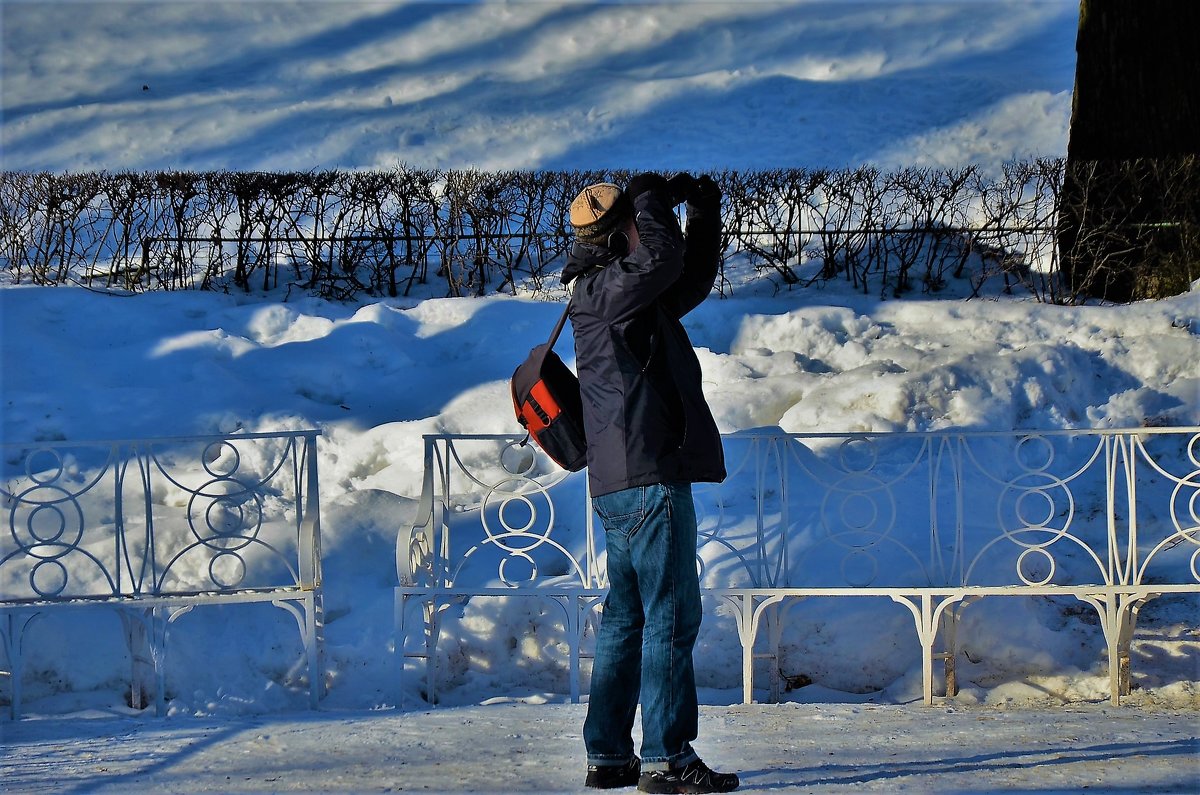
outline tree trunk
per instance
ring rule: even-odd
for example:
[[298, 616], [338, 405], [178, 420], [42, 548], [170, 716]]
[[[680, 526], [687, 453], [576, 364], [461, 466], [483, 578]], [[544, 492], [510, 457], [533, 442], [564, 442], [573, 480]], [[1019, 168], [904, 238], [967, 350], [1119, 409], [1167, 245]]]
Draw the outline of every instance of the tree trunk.
[[1195, 228], [1200, 177], [1195, 156], [1200, 154], [1200, 61], [1195, 38], [1200, 28], [1200, 1], [1186, 0], [1081, 0], [1075, 86], [1059, 237], [1063, 274], [1073, 295], [1123, 301], [1183, 292], [1198, 275]]

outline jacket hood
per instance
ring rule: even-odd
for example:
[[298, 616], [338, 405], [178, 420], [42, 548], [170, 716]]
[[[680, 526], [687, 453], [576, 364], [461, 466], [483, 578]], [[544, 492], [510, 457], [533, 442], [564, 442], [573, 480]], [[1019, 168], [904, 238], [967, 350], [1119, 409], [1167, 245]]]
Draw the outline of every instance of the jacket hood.
[[576, 241], [573, 245], [561, 276], [561, 282], [565, 285], [590, 272], [618, 261], [620, 257], [609, 249], [601, 246]]

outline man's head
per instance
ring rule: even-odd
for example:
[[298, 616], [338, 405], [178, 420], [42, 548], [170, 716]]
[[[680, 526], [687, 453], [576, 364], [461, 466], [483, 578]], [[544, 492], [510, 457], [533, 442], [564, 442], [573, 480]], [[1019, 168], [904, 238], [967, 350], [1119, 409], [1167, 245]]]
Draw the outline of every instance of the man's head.
[[[597, 183], [584, 188], [570, 205], [569, 219], [578, 240], [582, 242], [612, 248], [631, 249], [633, 245], [631, 234], [635, 234], [636, 227], [633, 223], [633, 207], [629, 198], [617, 185], [610, 183]], [[624, 236], [621, 238], [613, 238], [614, 234]], [[620, 240], [624, 245], [615, 245]]]

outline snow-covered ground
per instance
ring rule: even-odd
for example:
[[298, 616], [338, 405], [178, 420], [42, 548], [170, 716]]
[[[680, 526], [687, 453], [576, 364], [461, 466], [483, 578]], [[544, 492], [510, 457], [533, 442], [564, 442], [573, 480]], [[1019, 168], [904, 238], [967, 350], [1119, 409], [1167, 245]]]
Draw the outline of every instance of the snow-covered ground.
[[[422, 474], [423, 433], [514, 433], [507, 381], [516, 362], [549, 332], [562, 306], [553, 302], [504, 296], [371, 301], [349, 305], [320, 300], [179, 292], [123, 297], [70, 288], [2, 288], [5, 441], [81, 440], [318, 428], [330, 688], [327, 707], [367, 708], [394, 704], [388, 672], [396, 533], [412, 525]], [[991, 430], [1200, 425], [1200, 289], [1172, 299], [1117, 307], [1058, 307], [1013, 300], [908, 299], [882, 302], [836, 285], [774, 297], [711, 298], [686, 319], [701, 360], [715, 417], [724, 432], [771, 426], [795, 433], [949, 429]], [[240, 714], [303, 704], [304, 692], [289, 674], [297, 655], [290, 618], [261, 607], [269, 616], [228, 624], [225, 612], [198, 611], [172, 642], [171, 711], [177, 714]], [[1021, 614], [978, 664], [964, 659], [959, 670], [971, 699], [999, 703], [1102, 698], [1107, 685], [1099, 627], [1074, 620], [1064, 626], [1019, 600]], [[77, 629], [91, 653], [65, 659], [58, 644], [29, 644], [25, 695], [32, 713], [119, 706], [125, 654], [114, 625], [82, 623]], [[827, 614], [812, 686], [791, 694], [799, 700], [919, 699], [918, 657], [851, 631]], [[1193, 619], [1196, 599], [1164, 598], [1145, 608], [1134, 673], [1155, 699], [1193, 704], [1198, 696], [1200, 634]], [[521, 667], [498, 668], [445, 695], [449, 704], [532, 692]], [[730, 703], [736, 692], [737, 646], [730, 637], [702, 662], [711, 703]], [[506, 639], [525, 635], [518, 615], [475, 638], [486, 658], [504, 660]], [[206, 651], [216, 637], [221, 654]]]
[[[289, 713], [229, 720], [190, 717], [161, 722], [108, 717], [89, 721], [28, 721], [10, 729], [0, 771], [8, 791], [28, 793], [104, 793], [367, 792], [586, 793], [579, 754], [584, 707], [577, 705], [524, 705], [503, 703], [424, 712]], [[1000, 710], [956, 706], [812, 705], [783, 704], [701, 708], [699, 749], [715, 768], [740, 770], [743, 792], [826, 793], [1038, 793], [1042, 795], [1196, 792], [1200, 781], [1200, 748], [1194, 710], [1076, 705]]]
[[[1008, 158], [1065, 152], [1078, 6], [1073, 2], [604, 3], [5, 2], [3, 6], [3, 168], [52, 169], [416, 167], [689, 169], [860, 164], [998, 165]], [[516, 361], [548, 331], [562, 306], [529, 297], [421, 298], [340, 304], [310, 298], [182, 293], [128, 297], [72, 288], [0, 288], [2, 441], [76, 440], [319, 427], [330, 689], [319, 715], [304, 715], [305, 689], [289, 676], [297, 658], [287, 616], [195, 613], [171, 665], [171, 722], [129, 719], [121, 683], [127, 667], [119, 634], [102, 625], [73, 627], [76, 656], [59, 653], [59, 644], [30, 644], [24, 723], [0, 723], [4, 785], [17, 791], [570, 790], [579, 784], [579, 706], [482, 702], [562, 700], [531, 692], [516, 668], [459, 687], [446, 711], [396, 713], [388, 675], [395, 533], [413, 518], [424, 432], [513, 432], [506, 382]], [[772, 425], [790, 431], [1076, 428], [1200, 424], [1200, 285], [1179, 298], [1119, 307], [1054, 307], [1000, 295], [981, 300], [863, 297], [841, 286], [778, 292], [762, 281], [735, 285], [732, 299], [712, 299], [687, 318], [715, 415], [724, 431]], [[920, 709], [915, 661], [900, 666], [854, 632], [826, 640], [828, 659], [856, 661], [789, 695], [804, 704], [729, 708], [729, 692], [707, 689], [701, 747], [713, 762], [743, 769], [752, 788], [809, 791], [1123, 790], [1137, 786], [1200, 790], [1196, 751], [1200, 658], [1197, 599], [1171, 599], [1147, 606], [1132, 666], [1140, 684], [1127, 710], [1095, 706], [1107, 687], [1097, 628], [1045, 626], [961, 670], [965, 696], [953, 706]], [[717, 656], [703, 665], [737, 669], [737, 659]], [[495, 644], [522, 628], [494, 626]]]
[[86, 2], [4, 0], [2, 156], [7, 169], [285, 169], [390, 167], [398, 162], [433, 168], [613, 168], [693, 169], [953, 164], [996, 164], [1015, 156], [1066, 153], [1078, 4], [1069, 0], [714, 2], [396, 2], [133, 0]]

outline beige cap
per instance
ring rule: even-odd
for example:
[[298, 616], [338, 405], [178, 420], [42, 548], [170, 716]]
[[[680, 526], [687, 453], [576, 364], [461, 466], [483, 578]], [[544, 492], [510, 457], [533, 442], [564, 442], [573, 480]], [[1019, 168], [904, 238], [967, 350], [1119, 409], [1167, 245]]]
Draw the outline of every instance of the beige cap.
[[632, 206], [625, 194], [617, 185], [610, 183], [597, 183], [584, 188], [573, 201], [570, 206], [569, 219], [578, 239], [584, 242], [603, 244], [611, 233], [632, 216]]

